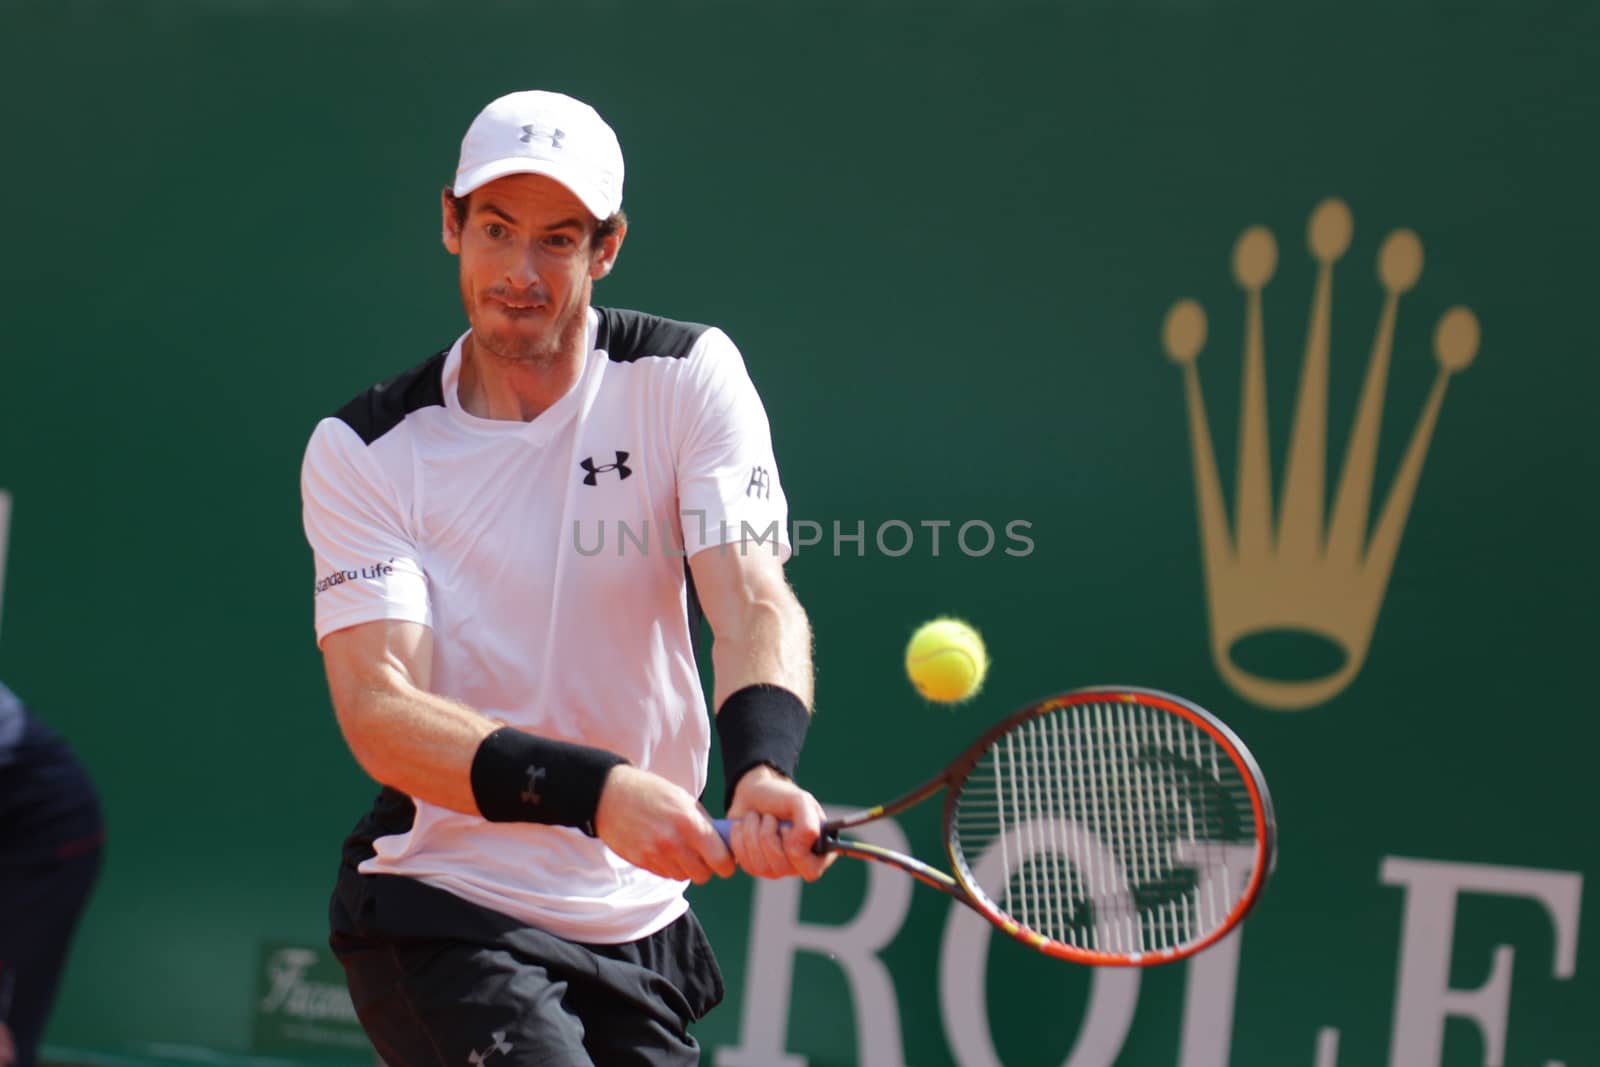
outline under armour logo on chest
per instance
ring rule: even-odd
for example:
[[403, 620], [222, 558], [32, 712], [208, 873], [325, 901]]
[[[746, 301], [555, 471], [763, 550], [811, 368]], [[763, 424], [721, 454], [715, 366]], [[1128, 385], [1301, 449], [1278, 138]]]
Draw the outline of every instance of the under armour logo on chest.
[[491, 1056], [495, 1053], [508, 1053], [512, 1048], [511, 1044], [506, 1041], [507, 1031], [498, 1031], [491, 1034], [494, 1043], [488, 1048], [481, 1052], [474, 1050], [469, 1053], [469, 1062], [472, 1067], [480, 1067]]
[[585, 485], [594, 486], [598, 484], [598, 475], [616, 470], [620, 480], [625, 479], [631, 475], [632, 469], [625, 464], [631, 453], [619, 450], [615, 452], [616, 459], [614, 463], [596, 466], [593, 457], [586, 457], [578, 465], [587, 472], [582, 480]]

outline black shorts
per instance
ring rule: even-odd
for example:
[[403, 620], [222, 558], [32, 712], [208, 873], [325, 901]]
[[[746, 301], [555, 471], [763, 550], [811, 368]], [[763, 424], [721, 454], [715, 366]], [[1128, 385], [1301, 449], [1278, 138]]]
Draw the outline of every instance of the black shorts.
[[610, 1067], [614, 1065], [690, 1065], [699, 1063], [699, 1047], [687, 1028], [723, 999], [723, 980], [704, 931], [691, 912], [652, 936], [626, 944], [594, 945], [571, 942], [412, 879], [385, 875], [364, 875], [344, 866], [332, 900], [330, 944], [343, 965], [358, 1017], [388, 1067]]

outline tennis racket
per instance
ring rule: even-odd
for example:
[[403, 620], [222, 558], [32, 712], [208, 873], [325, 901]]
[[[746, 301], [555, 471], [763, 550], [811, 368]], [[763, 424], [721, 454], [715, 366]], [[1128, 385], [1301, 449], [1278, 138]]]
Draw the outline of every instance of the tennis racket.
[[[827, 822], [815, 849], [892, 865], [961, 902], [1014, 938], [1047, 955], [1083, 964], [1143, 966], [1183, 959], [1211, 945], [1238, 925], [1261, 895], [1276, 858], [1276, 826], [1268, 788], [1253, 757], [1234, 733], [1208, 711], [1182, 698], [1150, 689], [1095, 686], [1051, 697], [1007, 716], [928, 782], [892, 802]], [[945, 789], [944, 824], [949, 872], [886, 848], [840, 836], [841, 832], [908, 809]], [[726, 842], [729, 821], [713, 820]]]

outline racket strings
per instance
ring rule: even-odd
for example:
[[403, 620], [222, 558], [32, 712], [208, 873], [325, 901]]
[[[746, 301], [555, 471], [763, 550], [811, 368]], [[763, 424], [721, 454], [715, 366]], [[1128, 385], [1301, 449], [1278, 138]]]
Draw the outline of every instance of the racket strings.
[[967, 777], [955, 802], [951, 835], [962, 865], [982, 867], [979, 888], [1012, 921], [1058, 942], [1087, 950], [1133, 954], [1176, 948], [1199, 939], [1225, 922], [1238, 900], [1256, 854], [1257, 829], [1248, 783], [1222, 744], [1197, 725], [1162, 708], [1120, 701], [1062, 706], [1023, 721], [994, 742]]

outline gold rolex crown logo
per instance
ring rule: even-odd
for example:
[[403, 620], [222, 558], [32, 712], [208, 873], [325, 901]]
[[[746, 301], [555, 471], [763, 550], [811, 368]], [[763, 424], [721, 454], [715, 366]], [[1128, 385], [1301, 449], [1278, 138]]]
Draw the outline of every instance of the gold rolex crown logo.
[[[1230, 531], [1196, 363], [1206, 338], [1206, 315], [1197, 301], [1182, 299], [1169, 309], [1162, 328], [1165, 353], [1183, 369], [1213, 656], [1224, 679], [1243, 696], [1273, 709], [1300, 710], [1328, 700], [1349, 684], [1363, 665], [1450, 376], [1470, 364], [1479, 346], [1479, 326], [1470, 309], [1455, 306], [1440, 317], [1432, 337], [1439, 370], [1387, 497], [1368, 536], [1381, 422], [1399, 303], [1422, 275], [1423, 249], [1417, 234], [1403, 228], [1390, 233], [1381, 244], [1376, 271], [1385, 296], [1330, 515], [1325, 522], [1326, 447], [1333, 267], [1349, 248], [1352, 232], [1351, 212], [1341, 200], [1327, 199], [1310, 216], [1308, 243], [1317, 268], [1281, 500], [1274, 520], [1269, 453], [1262, 295], [1277, 266], [1277, 245], [1270, 231], [1258, 225], [1244, 230], [1233, 248], [1233, 275], [1245, 294], [1245, 328], [1234, 524]], [[1309, 681], [1265, 678], [1240, 666], [1234, 658], [1240, 640], [1276, 631], [1311, 633], [1334, 642], [1344, 654], [1338, 668]]]

